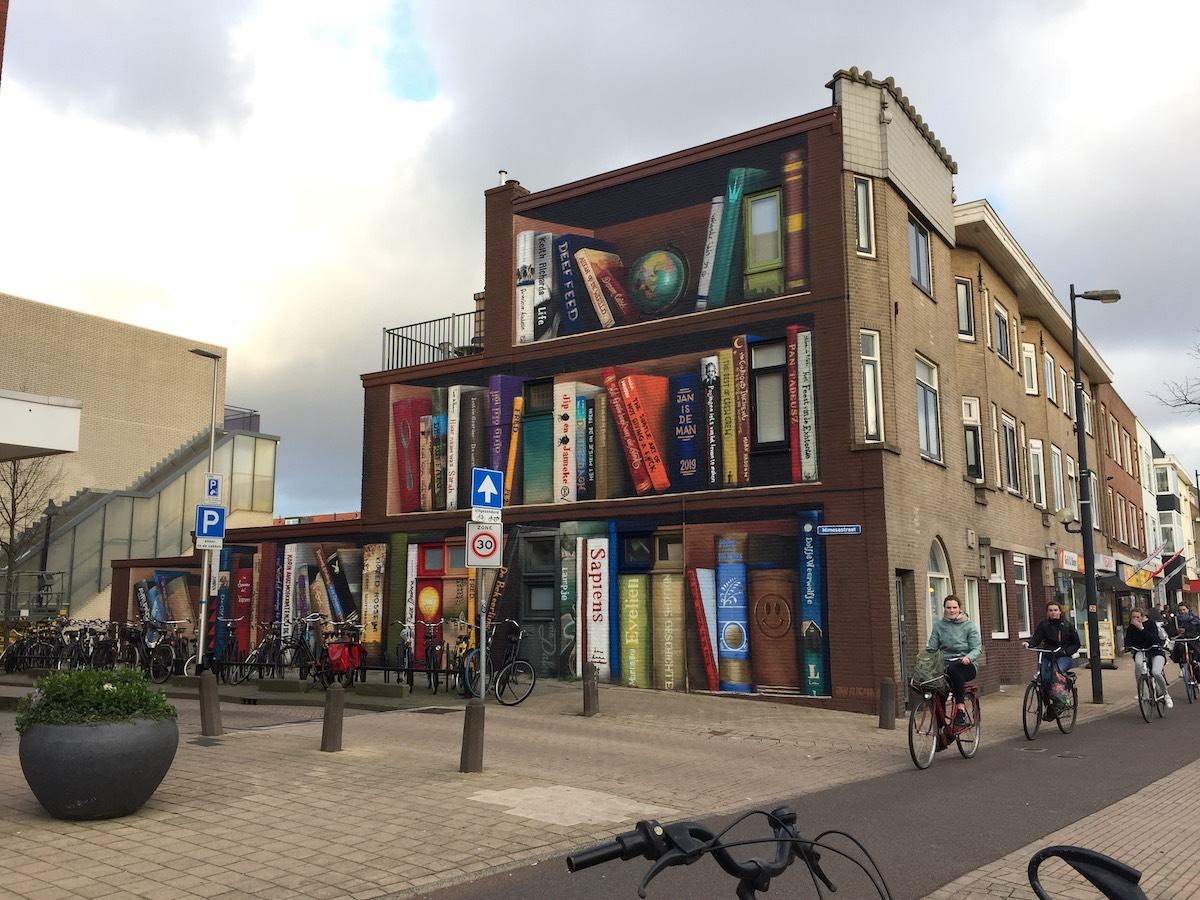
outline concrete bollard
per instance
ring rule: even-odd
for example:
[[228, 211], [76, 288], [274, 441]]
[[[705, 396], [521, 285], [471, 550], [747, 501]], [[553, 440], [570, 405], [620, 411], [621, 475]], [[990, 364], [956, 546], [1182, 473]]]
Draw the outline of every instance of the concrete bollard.
[[343, 719], [345, 706], [345, 690], [340, 682], [335, 681], [327, 687], [324, 708], [320, 751], [335, 752], [342, 750]]
[[598, 688], [598, 668], [595, 664], [587, 663], [584, 668], [583, 677], [583, 717], [591, 717], [599, 713]]
[[466, 704], [463, 735], [459, 771], [463, 773], [481, 773], [483, 769], [485, 706], [480, 698], [473, 697]]
[[221, 722], [220, 701], [216, 677], [211, 670], [205, 670], [199, 677], [199, 699], [202, 736], [213, 737], [224, 735]]
[[878, 725], [879, 729], [894, 730], [896, 726], [896, 686], [894, 680], [890, 678], [885, 678], [880, 682], [879, 699], [879, 721]]

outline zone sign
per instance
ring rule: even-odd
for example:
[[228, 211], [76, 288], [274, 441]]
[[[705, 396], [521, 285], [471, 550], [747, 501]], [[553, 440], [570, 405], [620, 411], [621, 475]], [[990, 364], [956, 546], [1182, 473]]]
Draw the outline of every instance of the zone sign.
[[498, 524], [471, 522], [466, 525], [466, 566], [474, 568], [501, 568], [503, 538], [502, 525]]

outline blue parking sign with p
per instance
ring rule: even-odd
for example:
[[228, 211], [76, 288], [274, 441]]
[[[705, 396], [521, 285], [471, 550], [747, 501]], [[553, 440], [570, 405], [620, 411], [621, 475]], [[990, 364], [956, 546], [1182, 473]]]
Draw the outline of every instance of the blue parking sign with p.
[[198, 539], [223, 539], [225, 534], [226, 510], [224, 506], [215, 506], [197, 505], [196, 510], [196, 521], [195, 534]]

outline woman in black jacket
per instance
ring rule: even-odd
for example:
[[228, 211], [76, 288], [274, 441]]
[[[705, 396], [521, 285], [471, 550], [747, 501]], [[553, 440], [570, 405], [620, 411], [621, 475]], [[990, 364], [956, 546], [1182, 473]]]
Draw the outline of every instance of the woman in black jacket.
[[1135, 674], [1140, 675], [1147, 665], [1160, 689], [1165, 695], [1166, 707], [1171, 708], [1173, 704], [1163, 673], [1166, 660], [1166, 653], [1164, 648], [1165, 638], [1156, 620], [1148, 619], [1141, 609], [1132, 609], [1130, 616], [1130, 624], [1126, 630], [1124, 644], [1126, 651], [1134, 654], [1135, 664]]
[[1071, 668], [1071, 659], [1080, 648], [1081, 644], [1078, 634], [1073, 624], [1062, 615], [1062, 606], [1056, 601], [1052, 601], [1047, 604], [1047, 617], [1040, 622], [1026, 644], [1029, 648], [1056, 651], [1052, 654], [1039, 654], [1039, 660], [1042, 683], [1049, 686], [1052, 673], [1052, 661], [1059, 671], [1065, 673]]

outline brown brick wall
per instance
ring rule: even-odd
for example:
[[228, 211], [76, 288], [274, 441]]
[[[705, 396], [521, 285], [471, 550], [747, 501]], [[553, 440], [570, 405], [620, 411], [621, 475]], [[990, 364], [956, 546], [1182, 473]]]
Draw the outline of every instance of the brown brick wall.
[[[1097, 436], [1100, 443], [1099, 452], [1095, 453], [1093, 466], [1097, 470], [1101, 493], [1097, 507], [1103, 511], [1104, 533], [1103, 541], [1097, 534], [1096, 551], [1114, 555], [1120, 554], [1130, 559], [1142, 559], [1153, 547], [1144, 550], [1146, 544], [1140, 471], [1141, 462], [1137, 449], [1136, 418], [1111, 384], [1099, 385], [1097, 393], [1096, 420], [1100, 432]], [[1136, 542], [1130, 532], [1130, 516], [1127, 508], [1125, 515], [1126, 541], [1121, 542], [1118, 528], [1113, 520], [1106, 489], [1114, 491], [1114, 504], [1117, 496], [1123, 497], [1126, 503], [1137, 509], [1136, 518], [1139, 527]], [[1109, 446], [1107, 419], [1110, 415], [1116, 419], [1119, 438], [1116, 446]], [[1127, 471], [1122, 434], [1129, 434], [1131, 452]], [[1100, 414], [1106, 418], [1101, 422]]]

